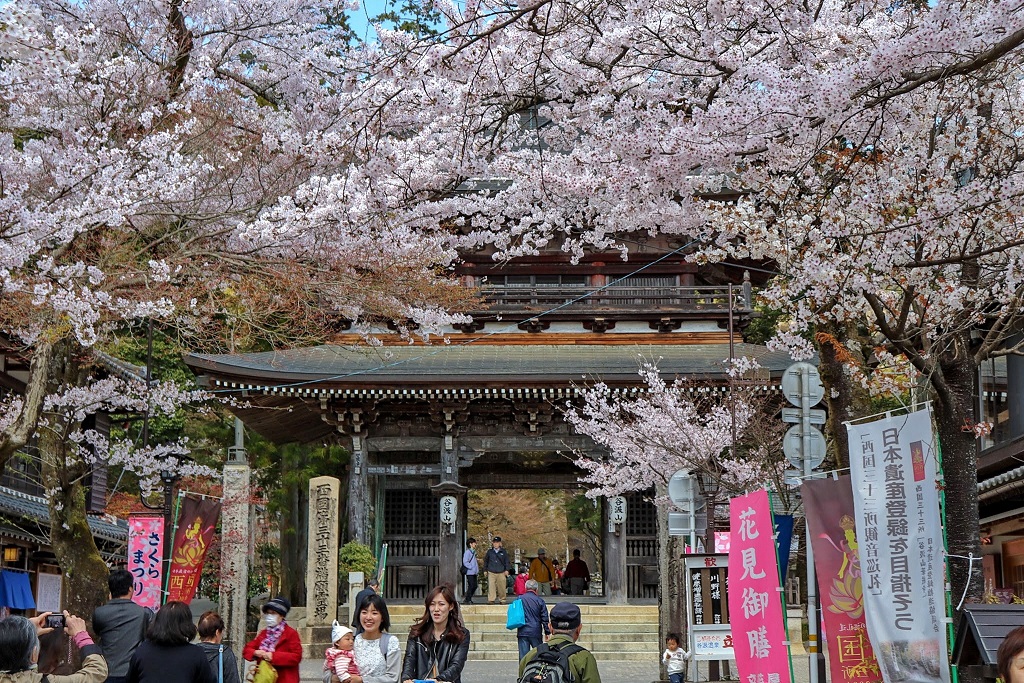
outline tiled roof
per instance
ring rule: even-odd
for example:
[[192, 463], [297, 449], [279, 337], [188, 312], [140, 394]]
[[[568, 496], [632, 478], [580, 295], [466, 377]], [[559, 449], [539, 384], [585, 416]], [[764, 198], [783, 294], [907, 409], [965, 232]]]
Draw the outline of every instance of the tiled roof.
[[[27, 494], [5, 487], [0, 487], [0, 513], [5, 513], [32, 520], [41, 524], [48, 525], [50, 520], [48, 507], [45, 499]], [[87, 519], [94, 536], [109, 541], [120, 543], [126, 542], [128, 530], [127, 523], [119, 520], [115, 523], [88, 515]]]
[[[729, 346], [722, 344], [637, 345], [453, 345], [393, 347], [379, 348], [326, 346], [262, 353], [209, 355], [191, 354], [185, 360], [197, 372], [223, 377], [247, 378], [252, 388], [292, 382], [307, 382], [322, 386], [393, 385], [400, 382], [423, 383], [477, 384], [485, 382], [500, 382], [511, 385], [574, 383], [597, 379], [609, 381], [639, 383], [637, 371], [642, 360], [655, 361], [663, 375], [686, 376], [696, 379], [722, 379]], [[769, 351], [763, 346], [741, 343], [735, 345], [735, 357], [751, 357], [776, 376], [793, 362], [786, 353]]]
[[1024, 466], [1016, 468], [978, 482], [978, 491], [983, 492], [994, 489], [1001, 485], [1006, 484], [1024, 479]]

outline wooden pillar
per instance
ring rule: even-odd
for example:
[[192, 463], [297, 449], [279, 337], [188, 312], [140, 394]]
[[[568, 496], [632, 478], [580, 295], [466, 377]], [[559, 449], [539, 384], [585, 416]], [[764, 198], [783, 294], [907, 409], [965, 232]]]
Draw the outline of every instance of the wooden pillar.
[[626, 559], [626, 537], [624, 524], [615, 525], [608, 522], [609, 516], [609, 504], [605, 498], [603, 517], [604, 540], [603, 544], [604, 560], [604, 591], [609, 604], [626, 604], [628, 596]]
[[442, 517], [439, 523], [439, 570], [438, 579], [441, 584], [448, 583], [456, 587], [456, 596], [460, 595], [459, 587], [462, 582], [459, 567], [461, 563], [463, 545], [462, 541], [465, 522], [461, 513], [464, 507], [463, 501], [468, 490], [458, 484], [458, 461], [457, 452], [451, 440], [446, 438], [445, 447], [441, 452], [441, 483], [432, 488], [441, 505], [448, 496], [455, 498], [451, 508], [454, 512], [454, 524], [447, 524]]
[[[365, 545], [372, 545], [373, 541], [372, 532], [369, 521], [369, 514], [372, 506], [370, 484], [367, 469], [368, 460], [365, 437], [358, 435], [352, 435], [352, 443], [350, 473], [348, 487], [347, 504], [349, 524], [349, 537]], [[382, 515], [382, 510], [377, 513]]]

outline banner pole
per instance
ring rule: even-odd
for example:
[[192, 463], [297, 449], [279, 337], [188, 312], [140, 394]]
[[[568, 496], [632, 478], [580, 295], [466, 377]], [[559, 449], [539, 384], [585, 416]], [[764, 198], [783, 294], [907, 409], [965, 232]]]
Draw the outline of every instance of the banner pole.
[[[955, 642], [955, 633], [953, 623], [950, 568], [948, 555], [949, 551], [947, 532], [947, 517], [943, 462], [940, 436], [936, 429], [935, 437], [938, 471], [942, 472], [943, 484], [939, 489], [939, 499], [942, 522], [942, 531], [944, 551], [946, 558], [944, 576], [945, 581], [944, 590], [946, 607], [948, 652], [952, 653]], [[952, 683], [959, 683], [958, 666], [955, 664], [950, 665]]]
[[175, 502], [173, 518], [166, 547], [168, 547], [168, 556], [165, 561], [166, 561], [167, 570], [164, 577], [164, 587], [161, 601], [161, 605], [165, 603], [169, 594], [169, 581], [171, 570], [173, 566], [174, 538], [177, 532], [181, 503], [184, 493], [180, 491]]
[[[786, 644], [789, 663], [790, 675], [790, 683], [795, 683], [795, 673], [793, 663], [792, 645], [788, 637], [788, 609], [785, 588], [780, 578], [780, 585], [779, 589], [782, 605], [782, 611], [784, 628], [787, 634]], [[779, 554], [780, 550], [780, 545], [777, 537], [774, 533], [775, 528], [774, 519], [774, 499], [772, 490], [768, 488], [769, 507], [773, 520], [773, 534], [775, 542], [776, 564], [778, 574], [781, 578], [782, 573], [781, 558]]]
[[[805, 513], [806, 567], [807, 586], [808, 646], [809, 683], [824, 683], [824, 676], [819, 676], [819, 642], [818, 638], [819, 622], [817, 611], [817, 590], [812, 537], [809, 525], [806, 522], [806, 510]], [[811, 459], [810, 432], [810, 388], [809, 369], [801, 368], [801, 404], [803, 473], [805, 477], [813, 473], [813, 463]]]

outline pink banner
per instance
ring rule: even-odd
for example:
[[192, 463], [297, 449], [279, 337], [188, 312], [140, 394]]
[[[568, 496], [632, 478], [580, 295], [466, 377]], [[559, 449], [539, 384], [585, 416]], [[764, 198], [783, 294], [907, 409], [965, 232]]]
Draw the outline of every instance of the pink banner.
[[127, 567], [134, 577], [134, 585], [133, 600], [136, 604], [156, 610], [161, 604], [164, 519], [162, 515], [140, 514], [129, 515], [128, 563]]
[[792, 681], [774, 536], [774, 526], [767, 493], [764, 489], [730, 500], [731, 542], [729, 553], [730, 580], [728, 608], [734, 642], [735, 658], [740, 680], [744, 683], [787, 683]]

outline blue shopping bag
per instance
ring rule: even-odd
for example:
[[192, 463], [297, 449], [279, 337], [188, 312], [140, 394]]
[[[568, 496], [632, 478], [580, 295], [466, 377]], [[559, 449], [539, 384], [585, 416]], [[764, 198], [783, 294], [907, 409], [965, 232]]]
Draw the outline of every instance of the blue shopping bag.
[[507, 615], [506, 628], [510, 630], [517, 629], [526, 625], [525, 613], [523, 604], [521, 600], [517, 599], [509, 604]]

